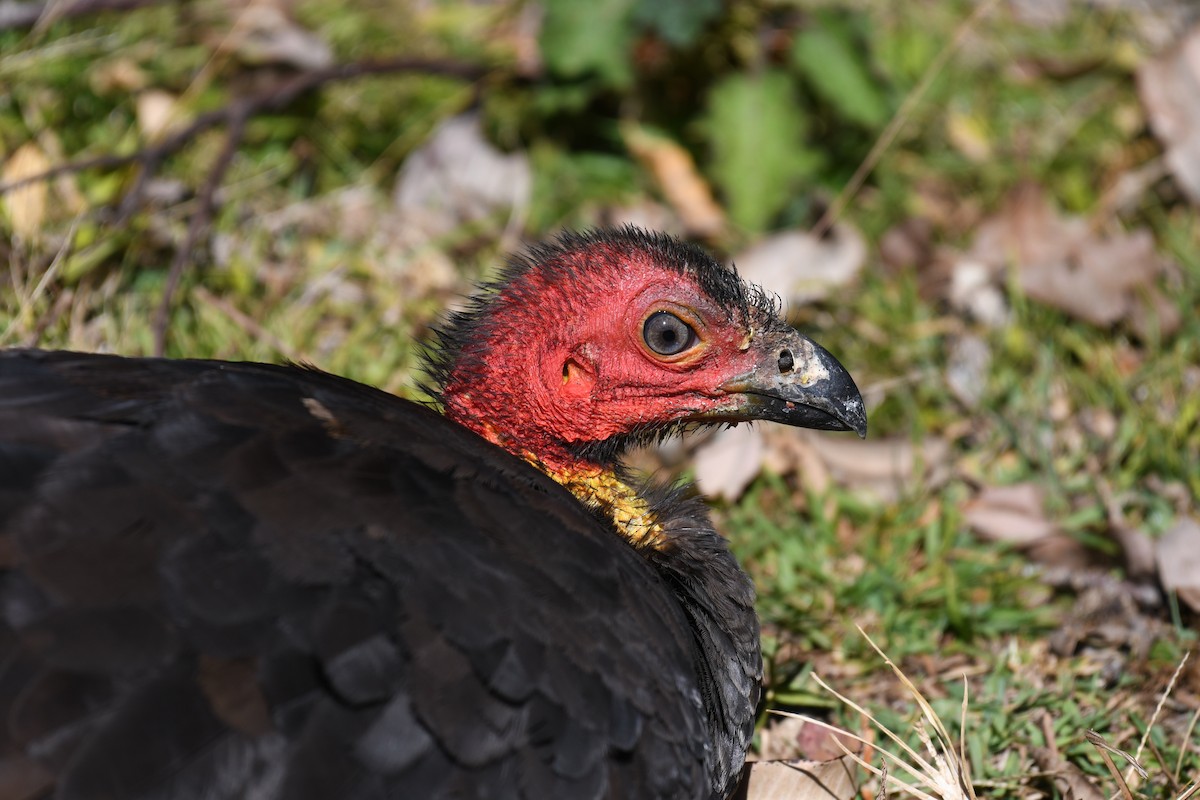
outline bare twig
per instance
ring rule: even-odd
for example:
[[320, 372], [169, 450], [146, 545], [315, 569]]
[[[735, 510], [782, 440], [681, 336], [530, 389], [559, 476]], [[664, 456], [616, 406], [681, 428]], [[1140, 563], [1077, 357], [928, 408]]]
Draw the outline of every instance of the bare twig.
[[227, 300], [210, 292], [202, 286], [197, 286], [193, 291], [195, 297], [198, 301], [211, 305], [251, 336], [267, 343], [286, 359], [294, 363], [310, 363], [311, 359], [285, 342], [272, 332]]
[[132, 163], [140, 163], [143, 169], [118, 209], [118, 219], [124, 219], [136, 211], [147, 184], [167, 157], [185, 146], [203, 131], [222, 125], [228, 126], [226, 141], [197, 197], [197, 206], [191, 217], [184, 240], [173, 256], [154, 324], [155, 355], [163, 356], [173, 296], [191, 255], [214, 214], [216, 194], [243, 139], [246, 124], [253, 116], [283, 111], [302, 95], [328, 83], [364, 76], [401, 72], [418, 72], [478, 80], [487, 74], [487, 67], [459, 61], [420, 59], [403, 57], [347, 63], [301, 73], [256, 93], [237, 98], [220, 108], [199, 116], [187, 126], [158, 142], [135, 153], [121, 156], [107, 155], [62, 164], [34, 175], [0, 185], [0, 194], [65, 174], [91, 169], [113, 169]]
[[42, 2], [19, 2], [15, 0], [0, 0], [0, 31], [31, 28], [47, 25], [62, 19], [74, 18], [107, 11], [125, 11], [161, 4], [166, 0], [46, 0]]
[[169, 324], [172, 299], [179, 280], [200, 237], [201, 233], [211, 220], [215, 210], [215, 195], [244, 137], [245, 126], [251, 110], [241, 105], [241, 113], [231, 118], [225, 142], [197, 198], [197, 207], [191, 216], [184, 240], [173, 256], [154, 323], [155, 356], [164, 356], [167, 329]]
[[[1190, 720], [1183, 738], [1178, 759], [1175, 770], [1174, 776], [1177, 783], [1179, 782], [1181, 777], [1183, 764], [1187, 754], [1194, 730], [1200, 717], [1200, 707], [1198, 707]], [[1193, 788], [1200, 787], [1199, 781]]]
[[1109, 772], [1118, 785], [1124, 800], [1134, 800], [1133, 794], [1126, 780], [1116, 766], [1110, 754], [1120, 755], [1144, 779], [1148, 777], [1148, 773], [1136, 761], [1132, 755], [1110, 745], [1094, 730], [1087, 730], [1084, 735], [1087, 741], [1096, 747]]
[[986, 0], [977, 6], [974, 12], [960, 24], [953, 37], [937, 54], [925, 71], [916, 87], [907, 95], [896, 113], [848, 182], [838, 194], [813, 229], [814, 236], [823, 236], [837, 220], [909, 119], [913, 111], [952, 56], [957, 52], [976, 23], [997, 4], [999, 0]]
[[[34, 183], [46, 181], [64, 174], [72, 174], [91, 169], [111, 170], [133, 163], [139, 163], [150, 168], [143, 171], [143, 176], [151, 172], [167, 157], [183, 147], [205, 130], [225, 124], [240, 116], [247, 118], [261, 114], [275, 113], [286, 108], [300, 96], [325, 84], [364, 76], [404, 72], [415, 72], [461, 78], [465, 80], [479, 80], [487, 74], [487, 67], [470, 63], [448, 60], [409, 58], [405, 57], [353, 62], [305, 72], [284, 80], [266, 89], [234, 100], [227, 105], [196, 117], [190, 124], [155, 144], [128, 155], [104, 155], [60, 164], [41, 173], [6, 183], [0, 183], [0, 194]], [[146, 179], [140, 178], [135, 190], [144, 185]]]

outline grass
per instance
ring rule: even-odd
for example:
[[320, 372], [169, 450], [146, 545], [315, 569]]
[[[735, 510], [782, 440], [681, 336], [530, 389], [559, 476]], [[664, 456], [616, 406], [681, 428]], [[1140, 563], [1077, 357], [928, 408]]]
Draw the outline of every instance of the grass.
[[[1045, 489], [1049, 516], [1096, 557], [1117, 563], [1109, 509], [1119, 507], [1126, 524], [1154, 536], [1197, 509], [1200, 479], [1200, 217], [1162, 180], [1105, 225], [1150, 228], [1160, 251], [1180, 267], [1169, 288], [1184, 324], [1173, 336], [1138, 338], [1123, 326], [1098, 329], [1007, 290], [1011, 321], [992, 330], [956, 313], [930, 285], [932, 262], [891, 270], [873, 253], [858, 284], [825, 302], [795, 310], [795, 320], [847, 364], [872, 398], [871, 437], [948, 441], [950, 476], [939, 484], [907, 484], [894, 500], [873, 501], [849, 485], [814, 494], [796, 475], [762, 474], [736, 504], [716, 507], [720, 523], [759, 585], [773, 707], [807, 709], [858, 731], [858, 721], [820, 687], [816, 674], [919, 750], [917, 691], [944, 722], [949, 741], [965, 740], [967, 770], [982, 797], [1065, 797], [1033, 757], [1037, 748], [1053, 748], [1110, 796], [1121, 790], [1086, 730], [1127, 751], [1150, 731], [1138, 797], [1179, 799], [1200, 776], [1200, 740], [1194, 714], [1200, 679], [1195, 655], [1152, 725], [1150, 721], [1176, 667], [1197, 646], [1196, 619], [1175, 606], [1114, 621], [1117, 630], [1150, 629], [1148, 649], [1083, 633], [1082, 647], [1055, 650], [1055, 633], [1081, 624], [1072, 614], [1087, 586], [1048, 583], [1022, 552], [977, 540], [964, 525], [964, 508], [981, 487], [1032, 481]], [[697, 93], [668, 72], [643, 85], [605, 87], [588, 78], [470, 85], [410, 75], [333, 86], [286, 115], [256, 119], [225, 183], [212, 235], [178, 290], [167, 355], [268, 360], [299, 359], [409, 397], [418, 378], [418, 345], [434, 321], [502, 260], [509, 220], [496, 217], [431, 238], [412, 237], [388, 200], [396, 170], [440, 120], [478, 101], [496, 142], [529, 151], [537, 176], [521, 235], [534, 239], [562, 225], [594, 225], [611, 211], [658, 200], [653, 182], [621, 144], [618, 117], [642, 118], [691, 147], [703, 171], [707, 152], [700, 117], [662, 117], [650, 89]], [[999, 8], [976, 23], [844, 214], [875, 246], [891, 227], [917, 216], [931, 221], [939, 248], [965, 247], [981, 222], [1020, 181], [1037, 181], [1066, 209], [1091, 214], [1119, 176], [1159, 154], [1136, 99], [1132, 67], [1150, 52], [1132, 14], [1075, 11], [1067, 24], [1033, 29]], [[212, 132], [166, 161], [153, 206], [117, 224], [106, 208], [129, 190], [135, 170], [86, 171], [51, 182], [36, 225], [21, 231], [10, 207], [0, 222], [0, 249], [9, 269], [0, 297], [0, 343], [148, 354], [171, 251], [180, 243], [194, 196], [222, 141]], [[151, 85], [183, 96], [186, 114], [222, 104], [252, 68], [214, 52], [204, 35], [224, 31], [219, 12], [187, 23], [168, 8], [62, 22], [36, 32], [0, 32], [0, 156], [32, 142], [49, 162], [143, 147], [134, 97]], [[344, 59], [400, 52], [515, 60], [517, 7], [500, 2], [481, 18], [459, 3], [388, 14], [367, 4], [299, 4], [296, 14]], [[964, 1], [914, 5], [796, 3], [805, 23], [823, 12], [851, 21], [856, 53], [895, 111], [975, 6]], [[877, 134], [845, 119], [836, 102], [802, 81], [798, 93], [821, 166], [771, 227], [803, 226], [845, 185]], [[754, 70], [749, 53], [782, 24], [773, 4], [745, 3], [686, 54], [696, 74]], [[954, 342], [967, 335], [982, 338], [993, 360], [978, 402], [967, 406], [950, 391], [944, 377]], [[735, 228], [713, 243], [733, 253], [756, 233]], [[910, 690], [858, 632], [860, 626], [904, 672]], [[1117, 580], [1119, 569], [1088, 576], [1087, 581]]]

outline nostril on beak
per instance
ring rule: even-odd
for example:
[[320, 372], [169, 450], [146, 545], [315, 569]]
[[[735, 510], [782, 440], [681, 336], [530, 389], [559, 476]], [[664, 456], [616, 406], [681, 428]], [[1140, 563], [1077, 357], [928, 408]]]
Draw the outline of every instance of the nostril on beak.
[[781, 374], [790, 372], [794, 367], [794, 360], [791, 351], [786, 349], [780, 352], [778, 362], [778, 367]]

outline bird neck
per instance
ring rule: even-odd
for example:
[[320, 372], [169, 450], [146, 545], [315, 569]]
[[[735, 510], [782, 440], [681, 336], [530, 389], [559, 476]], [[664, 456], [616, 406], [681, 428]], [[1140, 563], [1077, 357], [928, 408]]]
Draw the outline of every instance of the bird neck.
[[468, 415], [460, 414], [457, 405], [451, 405], [447, 411], [451, 417], [489, 441], [521, 458], [567, 489], [588, 509], [611, 524], [622, 537], [637, 549], [661, 549], [665, 543], [662, 526], [648, 500], [622, 478], [615, 466], [588, 460], [572, 454], [564, 447], [548, 447], [539, 452], [520, 446], [493, 425]]
[[665, 546], [666, 540], [663, 529], [648, 501], [618, 475], [615, 469], [597, 464], [580, 461], [567, 465], [553, 466], [531, 452], [518, 453], [526, 461], [550, 477], [569, 491], [587, 508], [603, 518], [610, 521], [617, 532], [637, 549], [649, 548], [657, 551]]

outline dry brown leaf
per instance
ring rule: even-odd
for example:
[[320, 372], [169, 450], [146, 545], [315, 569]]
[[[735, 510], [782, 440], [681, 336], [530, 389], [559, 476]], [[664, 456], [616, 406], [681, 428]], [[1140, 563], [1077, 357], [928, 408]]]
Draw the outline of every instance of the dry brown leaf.
[[797, 761], [767, 761], [753, 762], [746, 765], [741, 788], [732, 796], [738, 800], [851, 800], [857, 793], [854, 777], [855, 766], [849, 757], [844, 756], [836, 760], [821, 762]]
[[1056, 534], [1025, 546], [1023, 550], [1027, 558], [1034, 562], [1056, 568], [1068, 570], [1077, 570], [1095, 568], [1098, 561], [1102, 560], [1097, 552], [1078, 540], [1066, 534]]
[[1155, 284], [1170, 264], [1157, 253], [1152, 235], [1144, 228], [1104, 235], [1097, 233], [1085, 219], [1060, 213], [1040, 186], [1026, 182], [1011, 193], [1000, 211], [980, 224], [971, 250], [956, 262], [950, 299], [956, 306], [980, 316], [974, 306], [983, 288], [997, 289], [1009, 264], [1015, 268], [1019, 287], [1030, 297], [1097, 326], [1107, 326], [1125, 320], [1142, 336], [1154, 326], [1164, 335], [1176, 331], [1181, 321], [1177, 309], [1161, 295]]
[[865, 241], [859, 232], [847, 224], [838, 223], [824, 236], [818, 237], [804, 231], [788, 231], [769, 236], [736, 257], [733, 262], [743, 277], [781, 296], [790, 304], [802, 304], [825, 298], [834, 291], [851, 283], [860, 272], [866, 260], [867, 250]]
[[773, 425], [765, 431], [764, 435], [767, 445], [767, 450], [764, 462], [767, 469], [779, 475], [797, 474], [806, 492], [818, 496], [824, 495], [832, 484], [832, 478], [821, 457], [804, 437], [795, 435], [793, 430]]
[[648, 170], [669, 204], [676, 211], [688, 232], [694, 236], [708, 237], [720, 234], [726, 226], [725, 214], [715, 200], [710, 187], [700, 173], [690, 153], [677, 143], [665, 137], [653, 134], [638, 126], [626, 125], [622, 130], [626, 145], [638, 161]]
[[719, 497], [732, 501], [737, 499], [762, 469], [766, 450], [761, 432], [755, 426], [741, 425], [718, 431], [699, 446], [694, 454], [694, 465], [696, 480], [703, 494], [712, 497]]
[[288, 3], [268, 0], [256, 0], [246, 3], [239, 0], [229, 3], [234, 17], [231, 28], [216, 44], [223, 51], [232, 53], [242, 62], [249, 65], [285, 65], [304, 70], [322, 69], [333, 64], [334, 56], [331, 48], [321, 37], [299, 24], [290, 14]]
[[[38, 239], [45, 219], [47, 205], [48, 187], [45, 181], [36, 181], [25, 186], [8, 192], [3, 198], [4, 206], [16, 237], [27, 241]], [[5, 162], [0, 182], [10, 183], [45, 172], [50, 166], [50, 162], [35, 142], [28, 142], [17, 149]]]
[[1035, 762], [1041, 770], [1051, 774], [1056, 785], [1065, 796], [1074, 800], [1107, 800], [1107, 795], [1094, 785], [1089, 777], [1077, 766], [1064, 760], [1057, 752], [1047, 748], [1032, 748], [1030, 752]]
[[1152, 128], [1164, 145], [1166, 161], [1176, 180], [1193, 203], [1200, 204], [1200, 26], [1196, 26], [1175, 45], [1159, 56], [1142, 64], [1137, 73], [1138, 89]]
[[848, 734], [805, 722], [803, 727], [799, 731], [795, 742], [801, 756], [809, 761], [826, 762], [840, 758], [847, 750], [862, 756], [865, 746], [858, 742]]
[[1157, 541], [1156, 553], [1160, 580], [1167, 591], [1177, 593], [1179, 599], [1195, 611], [1200, 611], [1200, 523], [1191, 519], [1183, 519]]
[[136, 116], [139, 129], [143, 137], [149, 141], [157, 141], [173, 127], [178, 127], [183, 120], [178, 108], [177, 99], [173, 94], [159, 89], [152, 89], [138, 94], [136, 102]]
[[89, 84], [93, 91], [100, 95], [113, 94], [131, 94], [146, 88], [149, 79], [146, 73], [134, 59], [129, 57], [119, 57], [109, 60], [99, 61], [91, 66], [88, 71]]
[[838, 759], [849, 751], [863, 757], [865, 746], [848, 733], [813, 723], [798, 714], [770, 714], [766, 725], [760, 732], [760, 746], [758, 756], [761, 761], [792, 761], [825, 762]]
[[[947, 442], [940, 439], [928, 439], [917, 445], [906, 439], [879, 439], [864, 441], [815, 435], [805, 431], [786, 429], [779, 434], [780, 439], [790, 436], [802, 439], [806, 448], [820, 463], [820, 468], [832, 481], [883, 503], [890, 503], [919, 486], [937, 486], [948, 477], [950, 448]], [[779, 447], [776, 437], [771, 437], [769, 447]]]
[[989, 540], [1007, 542], [1022, 546], [1028, 546], [1051, 537], [1059, 532], [1057, 525], [1047, 518], [1044, 507], [1044, 497], [1040, 487], [1031, 483], [1021, 483], [1007, 486], [987, 487], [965, 506], [964, 517], [966, 524], [979, 535]]
[[880, 238], [878, 247], [880, 259], [885, 266], [893, 271], [923, 267], [933, 259], [933, 227], [929, 220], [921, 217], [910, 217], [891, 227]]

